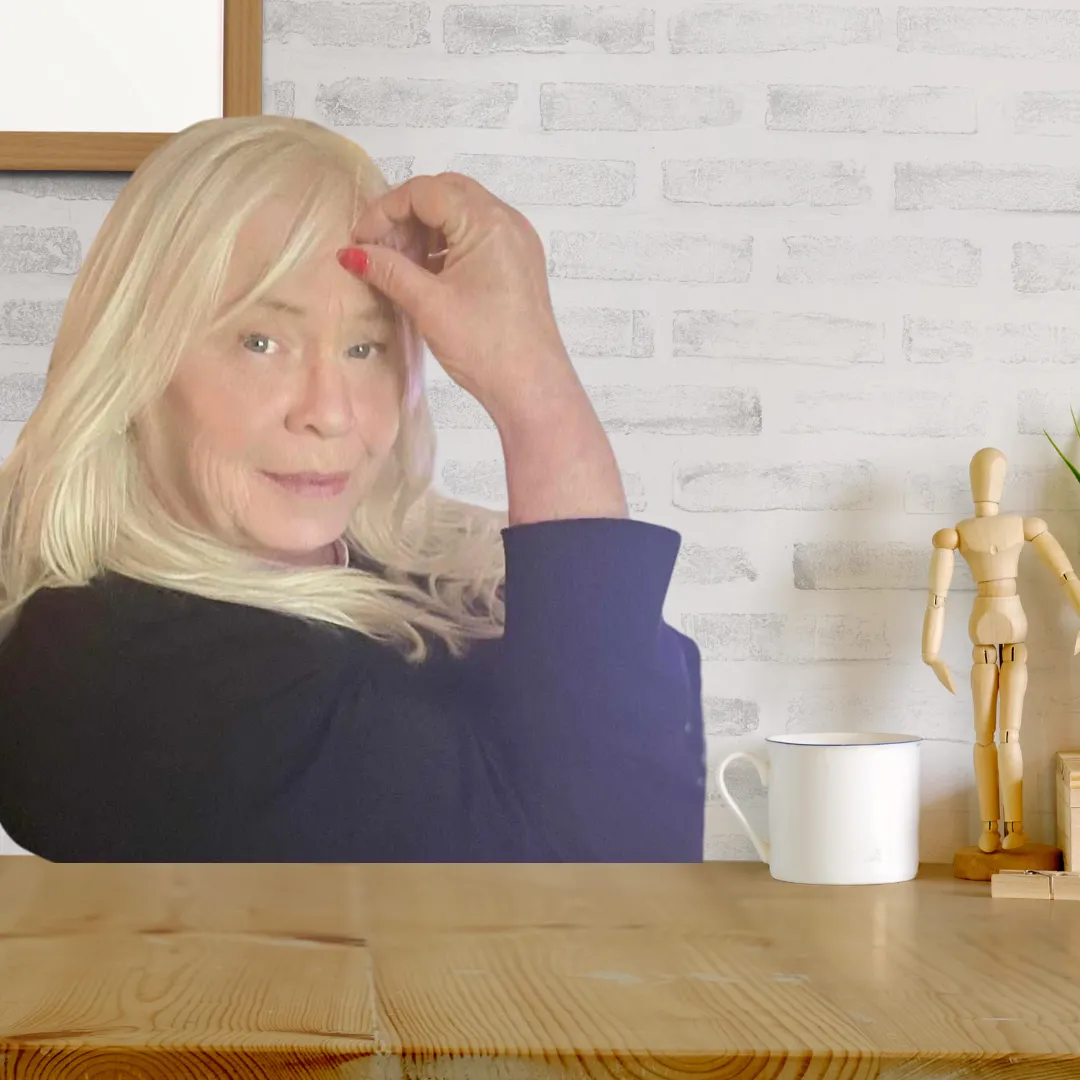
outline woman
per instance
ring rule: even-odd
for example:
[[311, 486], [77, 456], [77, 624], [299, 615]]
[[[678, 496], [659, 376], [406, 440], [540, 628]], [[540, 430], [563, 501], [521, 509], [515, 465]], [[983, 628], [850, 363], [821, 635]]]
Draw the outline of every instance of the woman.
[[[464, 176], [417, 177], [393, 191], [356, 144], [306, 120], [251, 116], [199, 122], [166, 142], [132, 175], [94, 241], [69, 297], [41, 399], [0, 474], [0, 825], [23, 847], [53, 861], [693, 861], [701, 858], [705, 773], [698, 650], [662, 620], [661, 609], [680, 539], [669, 529], [630, 520], [611, 448], [561, 342], [549, 299], [542, 244], [525, 219]], [[506, 457], [510, 517], [444, 497], [431, 490], [434, 434], [423, 391], [421, 342], [494, 419]]]

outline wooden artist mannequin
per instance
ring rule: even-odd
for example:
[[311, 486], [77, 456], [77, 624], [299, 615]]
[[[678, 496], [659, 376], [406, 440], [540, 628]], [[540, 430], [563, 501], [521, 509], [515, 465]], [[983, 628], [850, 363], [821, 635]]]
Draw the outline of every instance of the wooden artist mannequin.
[[[1019, 851], [1028, 844], [1023, 828], [1022, 756], [1019, 738], [1027, 680], [1027, 619], [1017, 592], [1018, 562], [1026, 542], [1031, 542], [1041, 558], [1061, 582], [1075, 610], [1080, 614], [1080, 583], [1061, 546], [1041, 519], [998, 513], [1007, 470], [1006, 456], [996, 448], [979, 449], [970, 462], [970, 478], [976, 516], [933, 534], [929, 594], [922, 635], [922, 657], [949, 691], [956, 693], [950, 672], [938, 655], [944, 630], [945, 601], [954, 568], [954, 551], [961, 552], [978, 587], [969, 623], [969, 635], [974, 647], [971, 674], [975, 731], [974, 763], [981, 827], [977, 848], [984, 853]], [[1073, 650], [1080, 653], [1080, 633]], [[1000, 740], [995, 747], [995, 726]]]

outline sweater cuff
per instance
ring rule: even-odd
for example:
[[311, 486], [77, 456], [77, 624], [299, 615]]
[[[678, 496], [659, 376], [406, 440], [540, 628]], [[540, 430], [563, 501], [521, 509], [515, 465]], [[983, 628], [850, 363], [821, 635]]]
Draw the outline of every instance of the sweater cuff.
[[680, 534], [670, 528], [627, 518], [576, 518], [512, 525], [502, 530], [506, 564], [505, 596], [506, 610], [506, 636], [530, 636], [553, 626], [569, 637], [601, 629], [626, 640], [651, 641], [660, 625], [663, 606], [681, 542]]

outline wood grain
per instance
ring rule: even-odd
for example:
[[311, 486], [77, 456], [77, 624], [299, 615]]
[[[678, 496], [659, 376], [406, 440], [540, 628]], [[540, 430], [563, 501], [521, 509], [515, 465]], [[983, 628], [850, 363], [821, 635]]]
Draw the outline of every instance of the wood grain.
[[988, 885], [954, 879], [949, 867], [924, 867], [917, 881], [898, 885], [848, 888], [794, 886], [773, 881], [759, 864], [709, 863], [693, 866], [54, 866], [26, 856], [0, 858], [0, 1078], [225, 1077], [519, 1078], [608, 1077], [852, 1080], [1038, 1076], [1074, 1080], [1080, 1072], [1080, 905], [990, 899]]
[[304, 867], [304, 888], [297, 889], [294, 867], [55, 866], [33, 858], [10, 856], [0, 859], [0, 1046], [7, 1078], [208, 1076], [223, 1077], [367, 1076], [375, 1037], [370, 956], [362, 935], [363, 883], [330, 867]]
[[977, 846], [969, 846], [958, 849], [954, 855], [953, 866], [954, 876], [967, 880], [989, 882], [994, 874], [1003, 870], [1040, 870], [1053, 871], [1062, 869], [1062, 852], [1058, 847], [1032, 842], [1019, 849], [1011, 851], [1000, 849], [991, 853], [982, 852]]

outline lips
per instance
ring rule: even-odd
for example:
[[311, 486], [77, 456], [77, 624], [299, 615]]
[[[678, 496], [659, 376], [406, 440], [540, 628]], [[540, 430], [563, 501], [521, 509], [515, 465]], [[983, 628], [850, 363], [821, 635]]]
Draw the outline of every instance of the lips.
[[323, 473], [304, 473], [280, 474], [265, 472], [265, 476], [279, 487], [292, 494], [306, 498], [333, 498], [343, 493], [350, 479], [350, 473], [327, 474]]

